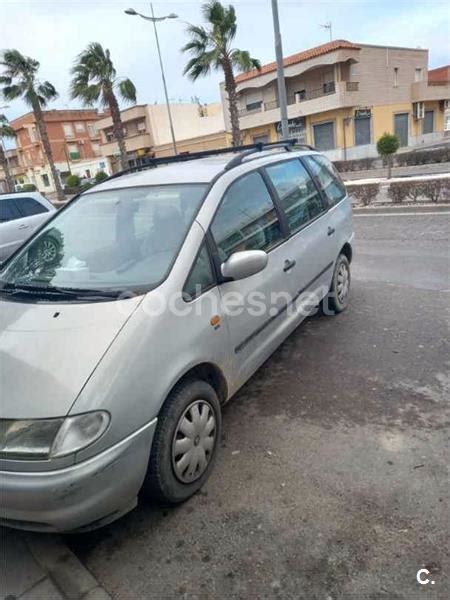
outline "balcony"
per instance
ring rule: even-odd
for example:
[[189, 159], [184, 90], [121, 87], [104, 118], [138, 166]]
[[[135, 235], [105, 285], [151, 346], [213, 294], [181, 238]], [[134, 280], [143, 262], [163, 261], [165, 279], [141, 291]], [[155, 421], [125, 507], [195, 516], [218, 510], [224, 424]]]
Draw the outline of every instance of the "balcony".
[[[147, 133], [143, 134], [139, 134], [125, 137], [125, 142], [126, 148], [128, 152], [133, 152], [145, 148], [149, 148], [152, 146], [152, 142], [151, 135]], [[101, 144], [101, 152], [102, 156], [112, 156], [117, 155], [119, 151], [117, 142], [114, 140]]]
[[415, 102], [422, 101], [445, 100], [450, 99], [450, 82], [444, 82], [437, 84], [430, 84], [426, 81], [419, 81], [421, 82], [416, 82], [411, 85], [412, 95], [412, 101]]
[[[307, 115], [352, 105], [356, 103], [359, 90], [359, 82], [347, 81], [335, 82], [333, 81], [318, 88], [302, 90], [301, 92], [287, 93], [288, 117], [291, 118]], [[246, 108], [239, 110], [239, 115], [241, 119], [241, 126], [245, 128], [268, 124], [279, 121], [279, 102], [276, 98], [275, 100], [263, 103], [256, 107], [250, 109]]]

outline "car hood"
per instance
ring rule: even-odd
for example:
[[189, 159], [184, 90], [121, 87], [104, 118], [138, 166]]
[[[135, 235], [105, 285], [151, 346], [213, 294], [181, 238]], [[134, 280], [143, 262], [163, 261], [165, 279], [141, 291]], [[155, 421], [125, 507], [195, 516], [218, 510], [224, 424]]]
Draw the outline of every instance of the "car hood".
[[110, 345], [139, 303], [140, 297], [117, 301], [73, 304], [34, 304], [0, 300], [0, 418], [46, 418], [66, 415], [91, 374]]

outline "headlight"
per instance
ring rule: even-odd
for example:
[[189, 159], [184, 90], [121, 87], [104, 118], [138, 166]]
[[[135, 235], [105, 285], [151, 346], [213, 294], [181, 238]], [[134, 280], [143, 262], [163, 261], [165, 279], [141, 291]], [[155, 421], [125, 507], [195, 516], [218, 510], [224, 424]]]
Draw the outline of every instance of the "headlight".
[[64, 418], [25, 420], [0, 420], [0, 456], [4, 458], [16, 458], [45, 459], [63, 456], [76, 452], [89, 445], [101, 437], [108, 427], [110, 419], [109, 414], [103, 410]]

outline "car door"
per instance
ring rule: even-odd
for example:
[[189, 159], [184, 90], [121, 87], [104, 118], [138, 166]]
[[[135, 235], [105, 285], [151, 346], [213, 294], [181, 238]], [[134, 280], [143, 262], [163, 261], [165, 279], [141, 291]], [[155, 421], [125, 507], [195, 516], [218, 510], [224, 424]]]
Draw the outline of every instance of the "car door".
[[316, 184], [307, 169], [297, 157], [265, 166], [265, 171], [285, 213], [290, 234], [290, 238], [288, 242], [289, 252], [295, 262], [290, 275], [295, 305], [301, 316], [305, 316], [311, 312], [323, 296], [327, 293], [331, 281], [333, 265], [336, 258], [328, 243], [330, 224], [327, 205]]
[[268, 252], [268, 264], [264, 270], [250, 277], [237, 281], [222, 281], [220, 287], [222, 313], [226, 320], [230, 342], [230, 359], [233, 365], [235, 390], [243, 383], [273, 351], [285, 336], [290, 324], [286, 309], [292, 298], [286, 261], [290, 261], [289, 252], [285, 245], [285, 234], [277, 209], [261, 174], [255, 170], [239, 177], [227, 188], [210, 226], [210, 233], [217, 269], [235, 252], [258, 249]]
[[14, 200], [22, 217], [21, 222], [22, 231], [24, 232], [24, 240], [28, 238], [31, 234], [36, 229], [49, 218], [50, 214], [49, 209], [33, 197], [23, 196], [16, 196]]
[[327, 236], [323, 236], [323, 242], [326, 249], [329, 260], [334, 262], [338, 256], [345, 243], [349, 241], [353, 234], [352, 211], [350, 198], [347, 195], [345, 187], [337, 170], [328, 158], [319, 154], [314, 154], [302, 158], [316, 182], [321, 191], [328, 208], [327, 217]]
[[24, 236], [21, 215], [12, 197], [2, 196], [0, 199], [0, 263], [4, 261], [21, 243]]

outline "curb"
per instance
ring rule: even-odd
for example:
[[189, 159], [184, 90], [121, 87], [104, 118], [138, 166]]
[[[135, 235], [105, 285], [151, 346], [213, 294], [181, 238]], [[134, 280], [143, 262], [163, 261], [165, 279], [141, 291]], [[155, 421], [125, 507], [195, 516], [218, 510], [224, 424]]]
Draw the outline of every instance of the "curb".
[[36, 561], [46, 573], [65, 598], [69, 600], [111, 600], [111, 597], [90, 572], [79, 560], [67, 546], [59, 535], [50, 535], [26, 533], [24, 539], [30, 552]]

